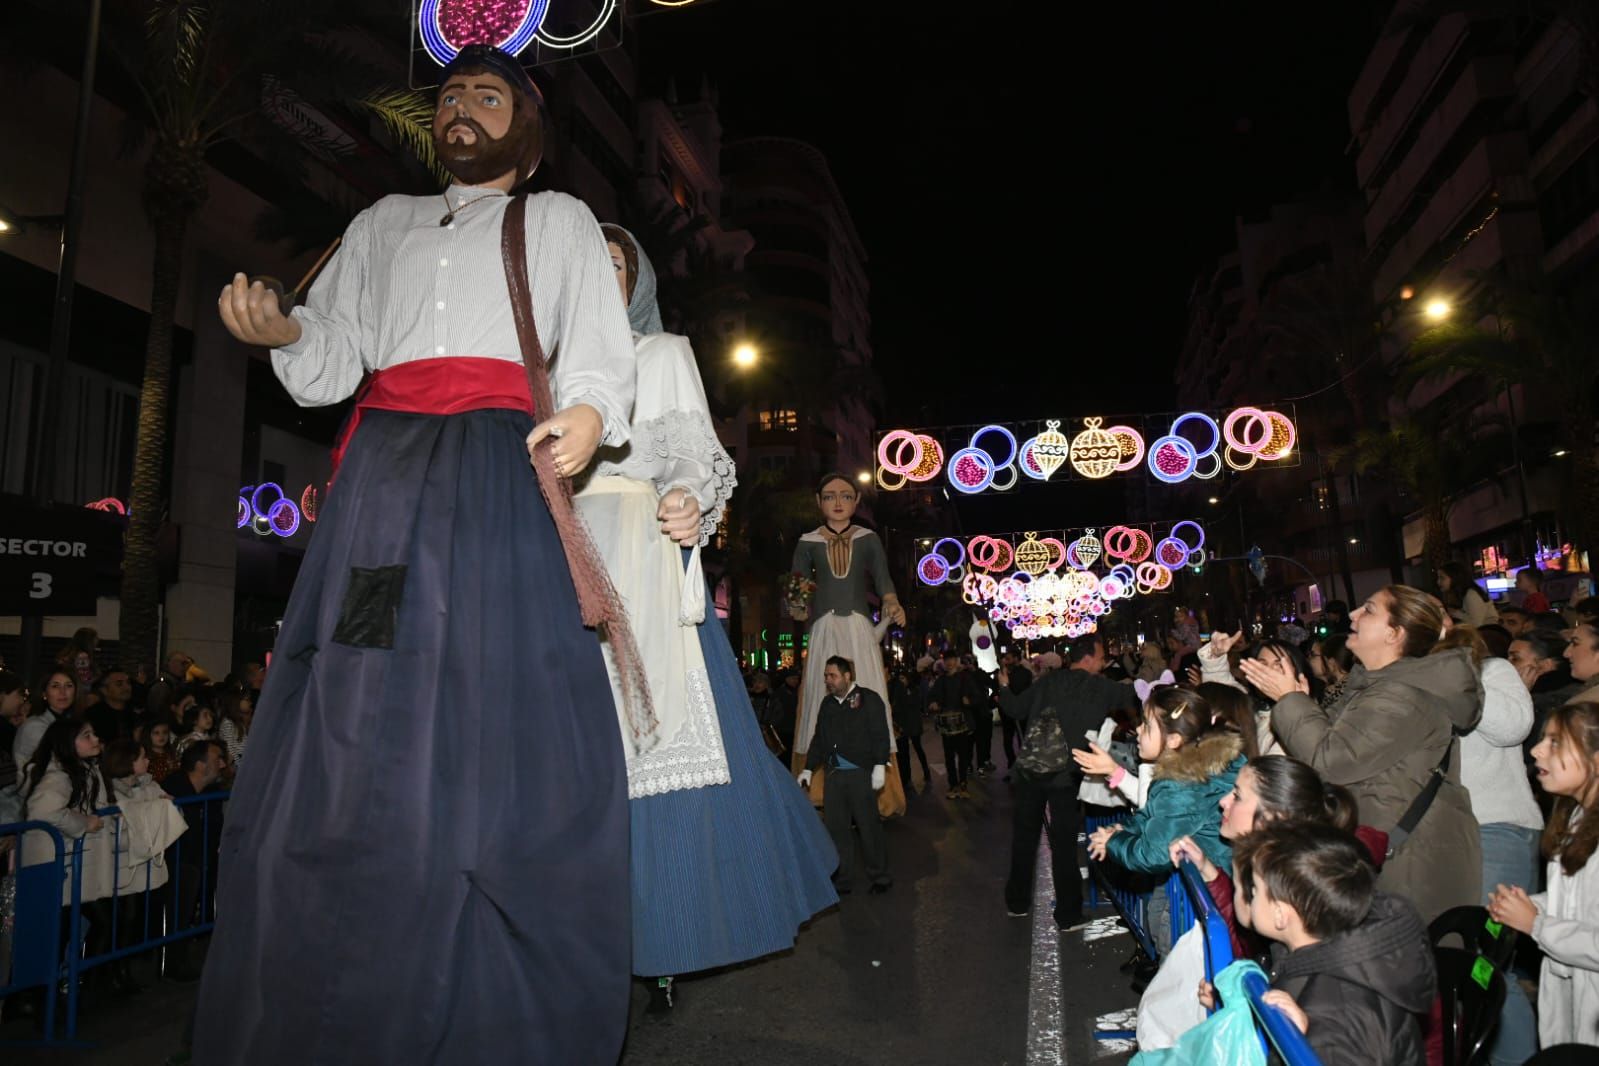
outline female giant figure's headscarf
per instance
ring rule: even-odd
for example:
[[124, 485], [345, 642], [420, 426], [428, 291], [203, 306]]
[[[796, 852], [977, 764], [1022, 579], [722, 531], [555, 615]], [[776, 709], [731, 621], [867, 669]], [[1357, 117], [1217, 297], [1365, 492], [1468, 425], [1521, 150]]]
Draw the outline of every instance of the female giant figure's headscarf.
[[645, 336], [665, 331], [658, 305], [656, 276], [650, 261], [632, 233], [619, 225], [604, 223], [601, 227], [607, 243], [615, 243], [622, 249], [627, 268], [628, 316], [633, 333]]

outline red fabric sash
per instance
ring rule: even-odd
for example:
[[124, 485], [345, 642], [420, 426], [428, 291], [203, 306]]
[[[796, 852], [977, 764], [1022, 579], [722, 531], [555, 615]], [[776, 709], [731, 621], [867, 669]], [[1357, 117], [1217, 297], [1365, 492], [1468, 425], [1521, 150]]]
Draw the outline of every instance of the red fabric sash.
[[508, 409], [534, 413], [534, 408], [525, 369], [520, 361], [480, 357], [443, 357], [411, 361], [372, 373], [357, 391], [355, 405], [339, 435], [331, 456], [334, 477], [365, 410], [373, 409], [425, 414], [449, 415], [484, 409]]

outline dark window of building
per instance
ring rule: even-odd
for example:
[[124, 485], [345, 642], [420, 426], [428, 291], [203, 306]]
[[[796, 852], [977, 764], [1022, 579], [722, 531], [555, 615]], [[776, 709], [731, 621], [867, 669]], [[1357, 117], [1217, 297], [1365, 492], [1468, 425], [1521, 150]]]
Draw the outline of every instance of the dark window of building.
[[1581, 223], [1599, 210], [1599, 142], [1595, 142], [1540, 195], [1538, 205], [1545, 241], [1551, 248]]
[[757, 249], [762, 252], [792, 252], [812, 256], [825, 262], [828, 258], [828, 243], [825, 235], [810, 227], [800, 225], [773, 223], [757, 223], [750, 227]]
[[830, 304], [830, 291], [827, 279], [814, 271], [800, 267], [775, 264], [750, 265], [749, 271], [767, 295], [807, 300], [826, 306]]
[[595, 166], [618, 192], [631, 188], [633, 178], [631, 166], [581, 112], [574, 110], [568, 115], [565, 123], [568, 142]]
[[581, 60], [582, 68], [596, 88], [619, 118], [630, 128], [634, 125], [634, 103], [631, 95], [616, 78], [603, 58], [596, 56]]
[[262, 464], [262, 483], [273, 483], [282, 486], [287, 476], [286, 468], [279, 462], [268, 460], [264, 460]]

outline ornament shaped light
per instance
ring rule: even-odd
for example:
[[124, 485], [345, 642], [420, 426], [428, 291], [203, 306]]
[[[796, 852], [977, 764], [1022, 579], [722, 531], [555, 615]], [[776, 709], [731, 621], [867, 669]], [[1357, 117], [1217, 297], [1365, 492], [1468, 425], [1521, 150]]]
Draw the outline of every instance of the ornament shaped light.
[[1122, 460], [1122, 446], [1118, 438], [1101, 428], [1103, 418], [1086, 418], [1084, 422], [1085, 428], [1073, 438], [1070, 451], [1070, 460], [1074, 469], [1083, 477], [1096, 480], [1112, 475]]

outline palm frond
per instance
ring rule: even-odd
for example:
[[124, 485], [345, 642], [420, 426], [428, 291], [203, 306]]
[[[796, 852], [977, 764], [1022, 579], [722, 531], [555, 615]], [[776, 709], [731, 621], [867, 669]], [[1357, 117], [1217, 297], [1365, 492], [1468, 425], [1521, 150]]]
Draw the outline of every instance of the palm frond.
[[393, 137], [410, 152], [445, 186], [450, 177], [437, 158], [432, 132], [432, 122], [435, 106], [431, 98], [425, 93], [397, 89], [372, 92], [354, 101], [356, 107], [376, 117]]

